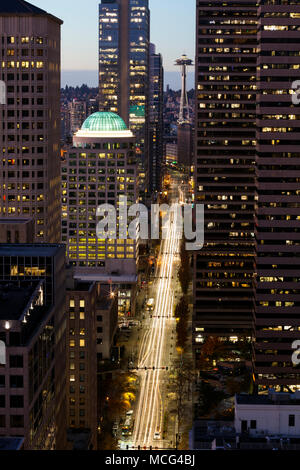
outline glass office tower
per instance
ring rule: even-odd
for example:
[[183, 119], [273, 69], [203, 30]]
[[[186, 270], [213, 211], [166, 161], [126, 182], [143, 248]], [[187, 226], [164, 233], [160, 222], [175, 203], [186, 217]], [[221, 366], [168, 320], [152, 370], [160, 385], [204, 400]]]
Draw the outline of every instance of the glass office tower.
[[147, 192], [148, 134], [149, 68], [149, 47], [150, 25], [150, 14], [148, 6], [148, 0], [103, 0], [99, 6], [99, 110], [114, 112], [120, 115], [136, 136], [136, 148], [140, 166], [140, 177], [141, 193]]

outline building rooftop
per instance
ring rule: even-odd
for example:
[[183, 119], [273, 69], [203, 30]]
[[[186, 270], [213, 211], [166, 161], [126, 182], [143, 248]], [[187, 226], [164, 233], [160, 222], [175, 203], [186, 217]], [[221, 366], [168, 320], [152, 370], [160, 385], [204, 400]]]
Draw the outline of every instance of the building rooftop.
[[38, 280], [36, 282], [26, 286], [19, 286], [18, 284], [14, 284], [0, 283], [0, 320], [19, 320], [22, 315], [32, 296], [38, 285]]
[[14, 217], [8, 218], [3, 217], [1, 218], [0, 216], [0, 224], [6, 224], [8, 225], [13, 224], [11, 225], [20, 224], [26, 224], [32, 221], [32, 219], [30, 218], [27, 219], [23, 218]]
[[23, 438], [11, 437], [0, 437], [0, 451], [9, 451], [20, 450], [22, 447], [24, 440]]
[[21, 15], [36, 15], [40, 16], [40, 15], [44, 16], [45, 15], [51, 17], [55, 21], [59, 22], [60, 24], [64, 23], [61, 20], [41, 9], [31, 4], [24, 0], [1, 0], [0, 7], [0, 14]]
[[127, 127], [125, 123], [121, 117], [114, 113], [110, 112], [97, 112], [90, 115], [84, 122], [81, 129], [86, 131], [107, 132], [111, 132], [126, 131]]
[[[125, 284], [135, 284], [137, 281], [137, 275], [133, 274], [129, 274], [123, 273], [119, 275], [115, 274], [108, 274], [102, 271], [98, 272], [90, 269], [85, 270], [81, 269], [76, 271], [75, 269], [74, 278], [83, 282], [100, 282], [104, 284], [110, 284], [114, 285]], [[1, 251], [0, 254], [1, 256]]]
[[29, 257], [34, 256], [34, 257], [43, 256], [48, 257], [53, 256], [61, 250], [61, 249], [65, 250], [64, 245], [56, 244], [0, 244], [0, 256], [25, 256]]
[[270, 393], [267, 395], [236, 395], [236, 403], [239, 405], [277, 405], [275, 406], [282, 405], [289, 405], [289, 406], [293, 405], [300, 406], [300, 398], [299, 394], [295, 393], [296, 394], [290, 393]]
[[67, 289], [68, 291], [79, 292], [89, 292], [95, 284], [94, 282], [90, 281], [85, 281], [87, 282], [81, 281], [79, 281], [74, 279], [72, 283], [67, 284]]

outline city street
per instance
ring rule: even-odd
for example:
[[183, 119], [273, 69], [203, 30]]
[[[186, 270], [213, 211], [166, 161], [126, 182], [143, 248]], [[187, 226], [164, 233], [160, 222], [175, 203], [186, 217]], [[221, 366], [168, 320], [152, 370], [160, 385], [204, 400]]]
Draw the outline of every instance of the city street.
[[157, 267], [155, 281], [153, 285], [151, 296], [155, 301], [154, 312], [146, 313], [148, 317], [145, 321], [147, 327], [140, 342], [137, 366], [140, 380], [140, 392], [135, 414], [135, 426], [132, 441], [132, 447], [151, 448], [169, 448], [174, 435], [163, 436], [163, 423], [166, 410], [167, 394], [166, 385], [170, 363], [170, 359], [175, 352], [176, 335], [175, 330], [176, 324], [173, 315], [174, 311], [175, 283], [174, 277], [176, 266], [179, 261], [178, 255], [179, 243], [178, 235], [176, 228], [177, 215], [175, 210], [174, 216], [171, 215], [168, 225], [168, 238], [161, 243], [159, 258], [160, 262]]

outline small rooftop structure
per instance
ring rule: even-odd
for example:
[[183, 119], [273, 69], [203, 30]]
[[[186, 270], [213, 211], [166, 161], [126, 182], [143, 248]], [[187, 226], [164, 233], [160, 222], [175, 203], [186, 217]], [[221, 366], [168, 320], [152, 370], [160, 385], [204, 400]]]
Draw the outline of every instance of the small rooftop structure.
[[0, 437], [0, 451], [17, 451], [22, 449], [24, 441], [24, 439], [20, 437], [21, 438], [15, 437]]
[[20, 256], [33, 257], [37, 257], [42, 256], [47, 257], [51, 257], [57, 254], [61, 249], [65, 250], [65, 246], [56, 244], [0, 244], [0, 257], [5, 256], [10, 257], [8, 256], [16, 257]]

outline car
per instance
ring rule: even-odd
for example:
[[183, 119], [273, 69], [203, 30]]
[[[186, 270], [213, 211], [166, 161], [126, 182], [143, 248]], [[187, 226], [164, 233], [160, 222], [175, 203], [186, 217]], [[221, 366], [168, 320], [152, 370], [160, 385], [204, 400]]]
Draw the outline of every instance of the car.
[[156, 440], [160, 440], [161, 439], [161, 435], [159, 431], [156, 431], [154, 434], [154, 435], [153, 439]]

